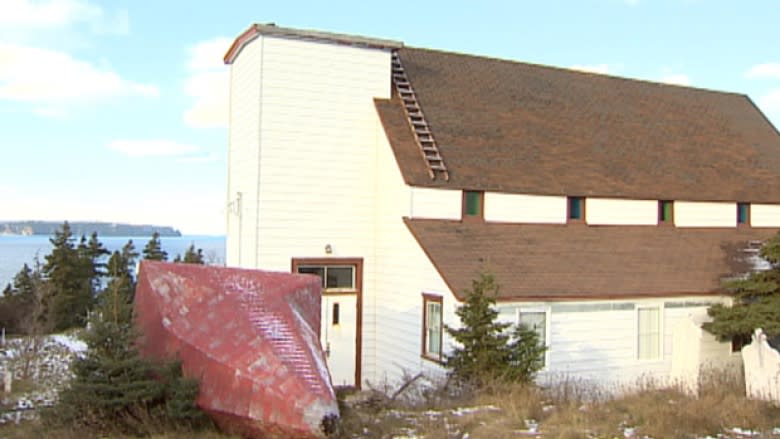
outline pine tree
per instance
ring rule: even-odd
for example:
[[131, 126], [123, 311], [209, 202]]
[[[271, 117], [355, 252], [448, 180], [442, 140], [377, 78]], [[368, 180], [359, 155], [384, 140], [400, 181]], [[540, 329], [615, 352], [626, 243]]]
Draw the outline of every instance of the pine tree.
[[193, 403], [199, 391], [197, 381], [182, 378], [180, 366], [177, 362], [158, 364], [141, 357], [135, 343], [138, 337], [132, 322], [133, 279], [127, 267], [133, 262], [131, 241], [121, 252], [115, 250], [108, 262], [108, 271], [112, 276], [106, 289], [99, 297], [96, 312], [92, 314], [90, 327], [85, 336], [88, 349], [85, 357], [74, 360], [73, 367], [75, 377], [69, 387], [60, 392], [60, 400], [55, 410], [47, 414], [47, 421], [58, 424], [137, 434], [149, 434], [144, 430], [146, 421], [153, 419], [160, 424], [203, 424], [207, 418]]
[[492, 379], [504, 379], [512, 381], [530, 381], [542, 366], [545, 349], [535, 332], [521, 325], [507, 334], [507, 330], [512, 324], [497, 322], [498, 311], [494, 308], [499, 286], [491, 274], [481, 273], [478, 279], [472, 281], [472, 288], [466, 291], [466, 301], [455, 310], [461, 324], [459, 328], [446, 327], [447, 332], [460, 345], [453, 348], [446, 360], [446, 364], [454, 378], [461, 382], [479, 385]]
[[199, 264], [203, 265], [205, 263], [202, 249], [198, 248], [197, 251], [192, 243], [186, 250], [183, 258], [179, 255], [175, 256], [174, 262], [180, 262], [194, 264]]
[[161, 245], [160, 236], [158, 232], [154, 232], [152, 238], [148, 242], [144, 248], [143, 253], [144, 259], [151, 260], [161, 261], [165, 261], [169, 258], [167, 252], [163, 250]]
[[32, 307], [35, 299], [36, 283], [36, 277], [40, 277], [40, 273], [34, 271], [25, 263], [22, 268], [14, 277], [11, 283], [8, 284], [0, 300], [0, 326], [4, 328], [9, 333], [17, 334], [26, 332], [24, 326], [25, 320], [32, 311]]
[[55, 330], [62, 330], [77, 326], [83, 326], [86, 322], [86, 317], [93, 305], [94, 297], [90, 274], [82, 255], [87, 245], [84, 238], [80, 249], [76, 248], [69, 223], [66, 221], [60, 230], [55, 231], [54, 235], [50, 240], [53, 247], [51, 253], [45, 257], [46, 261], [43, 271], [50, 285], [50, 294], [47, 298], [47, 304]]
[[728, 281], [724, 283], [725, 289], [733, 294], [733, 306], [726, 306], [718, 304], [714, 305], [708, 310], [708, 314], [714, 319], [710, 322], [704, 323], [703, 328], [716, 336], [720, 341], [726, 341], [734, 339], [742, 341], [749, 341], [751, 335], [755, 329], [762, 328], [765, 333], [771, 337], [780, 335], [780, 233], [767, 241], [762, 247], [759, 253], [762, 258], [769, 262], [770, 266], [769, 270], [752, 272], [744, 279]]
[[93, 295], [97, 294], [101, 288], [102, 284], [102, 279], [107, 275], [105, 257], [112, 253], [103, 246], [99, 240], [96, 232], [93, 232], [90, 237], [82, 253], [82, 257], [89, 277], [89, 281], [92, 288]]

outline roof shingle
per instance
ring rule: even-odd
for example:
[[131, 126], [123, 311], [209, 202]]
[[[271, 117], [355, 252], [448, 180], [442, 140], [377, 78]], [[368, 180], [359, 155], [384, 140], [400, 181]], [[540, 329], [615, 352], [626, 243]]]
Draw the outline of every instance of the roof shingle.
[[494, 274], [502, 289], [500, 299], [580, 299], [709, 294], [721, 292], [721, 279], [749, 271], [751, 267], [744, 252], [751, 241], [763, 240], [774, 234], [776, 230], [743, 228], [691, 229], [670, 227], [503, 224], [421, 219], [405, 219], [406, 224], [455, 295], [460, 298], [480, 271], [486, 270]]
[[377, 102], [377, 108], [406, 182], [411, 185], [477, 189], [532, 194], [597, 196], [622, 198], [721, 201], [780, 202], [780, 134], [745, 95], [640, 81], [529, 64], [424, 49], [402, 48], [398, 52], [451, 175], [449, 182], [431, 180], [417, 162], [423, 162], [420, 153], [413, 154], [414, 141], [397, 98]]

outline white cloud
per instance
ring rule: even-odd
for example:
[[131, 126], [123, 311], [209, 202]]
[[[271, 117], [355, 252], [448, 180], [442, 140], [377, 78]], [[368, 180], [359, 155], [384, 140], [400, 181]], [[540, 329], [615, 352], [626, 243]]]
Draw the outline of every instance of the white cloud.
[[157, 86], [129, 81], [110, 69], [97, 66], [89, 62], [77, 59], [66, 52], [4, 43], [0, 43], [0, 99], [47, 104], [61, 104], [71, 102], [96, 100], [119, 96], [137, 96], [154, 97], [160, 95]]
[[780, 63], [762, 63], [764, 64], [759, 64], [752, 67], [750, 69], [745, 76], [749, 78], [775, 78], [780, 79]]
[[155, 139], [149, 139], [145, 140], [115, 140], [108, 143], [108, 148], [130, 157], [147, 157], [151, 156], [164, 157], [186, 157], [196, 155], [200, 152], [200, 148], [194, 145], [175, 142], [174, 141]]
[[607, 64], [587, 65], [578, 65], [580, 64], [571, 66], [571, 69], [577, 70], [585, 72], [603, 74], [610, 74], [610, 68]]
[[233, 42], [233, 38], [223, 37], [217, 37], [210, 40], [204, 41], [192, 46], [189, 50], [189, 59], [188, 66], [191, 71], [213, 70], [224, 70], [223, 57]]
[[231, 44], [232, 40], [226, 37], [217, 37], [197, 44], [188, 49], [189, 55], [187, 65], [190, 71], [190, 76], [185, 80], [184, 89], [186, 95], [194, 98], [193, 105], [184, 112], [183, 119], [187, 125], [198, 128], [219, 127], [227, 127], [228, 109], [229, 73], [222, 61], [224, 54]]
[[758, 99], [758, 105], [761, 109], [774, 124], [780, 129], [780, 88], [770, 90], [770, 91]]
[[666, 72], [661, 78], [661, 82], [677, 85], [687, 86], [691, 85], [691, 81], [689, 77], [685, 74]]
[[126, 34], [129, 30], [129, 22], [127, 10], [120, 10], [110, 13], [86, 0], [3, 0], [0, 4], [0, 28], [7, 30], [46, 30], [65, 29], [77, 23], [87, 24], [92, 32], [100, 34]]

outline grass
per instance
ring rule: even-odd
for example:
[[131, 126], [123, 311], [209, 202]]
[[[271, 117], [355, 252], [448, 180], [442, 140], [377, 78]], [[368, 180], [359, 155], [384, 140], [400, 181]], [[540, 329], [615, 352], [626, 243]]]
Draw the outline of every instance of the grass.
[[461, 437], [466, 433], [472, 438], [500, 439], [521, 437], [535, 432], [545, 438], [623, 438], [626, 433], [633, 433], [633, 437], [676, 438], [731, 437], [728, 432], [735, 427], [760, 432], [762, 437], [772, 437], [773, 428], [780, 427], [780, 409], [768, 403], [745, 399], [743, 380], [731, 374], [713, 373], [704, 378], [699, 397], [688, 396], [675, 386], [659, 387], [645, 381], [615, 394], [600, 389], [580, 383], [563, 380], [544, 388], [532, 385], [495, 383], [466, 398], [444, 404], [448, 407], [458, 406], [476, 408], [467, 413], [449, 408], [434, 411], [419, 407], [388, 406], [370, 413], [361, 410], [345, 411], [342, 438], [389, 437], [411, 431], [417, 436], [431, 439]]
[[[431, 439], [463, 438], [466, 432], [471, 439], [498, 439], [524, 437], [540, 437], [552, 439], [587, 438], [623, 438], [628, 430], [637, 438], [670, 438], [739, 437], [729, 432], [733, 427], [760, 432], [756, 437], [772, 437], [772, 430], [780, 425], [780, 409], [768, 403], [745, 399], [743, 381], [733, 374], [711, 373], [703, 381], [699, 397], [689, 396], [674, 386], [660, 387], [646, 380], [616, 394], [576, 381], [562, 379], [544, 388], [533, 385], [495, 383], [470, 394], [453, 396], [442, 389], [427, 389], [423, 386], [410, 386], [408, 392], [415, 397], [391, 399], [379, 392], [364, 394], [340, 393], [342, 416], [341, 428], [335, 438], [370, 438], [415, 437]], [[47, 430], [38, 421], [0, 427], [0, 437], [11, 439], [42, 437], [57, 439], [84, 439], [88, 438], [127, 439], [132, 437], [93, 431], [75, 431], [71, 429]], [[214, 430], [198, 431], [166, 431], [144, 437], [158, 439], [237, 439]]]

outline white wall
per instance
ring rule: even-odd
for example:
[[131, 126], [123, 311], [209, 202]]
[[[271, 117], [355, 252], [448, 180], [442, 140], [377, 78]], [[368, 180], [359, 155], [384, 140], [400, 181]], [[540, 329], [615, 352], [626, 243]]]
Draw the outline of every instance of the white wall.
[[654, 225], [658, 223], [658, 200], [633, 200], [598, 198], [587, 198], [586, 203], [586, 223], [596, 225]]
[[563, 196], [543, 196], [486, 192], [484, 196], [484, 217], [486, 221], [524, 223], [554, 223], [561, 224], [566, 222], [567, 208], [567, 198]]
[[751, 204], [750, 209], [750, 222], [752, 227], [780, 227], [780, 205], [755, 204]]
[[[230, 71], [231, 78], [228, 162], [229, 169], [227, 201], [233, 203], [227, 211], [226, 263], [230, 266], [251, 267], [257, 263], [257, 237], [258, 181], [260, 146], [260, 134], [258, 122], [260, 117], [260, 81], [262, 58], [261, 44], [249, 44], [231, 66]], [[240, 207], [237, 201], [239, 192], [243, 195]]]
[[[674, 328], [691, 314], [705, 314], [709, 303], [722, 302], [722, 297], [686, 297], [670, 299], [638, 299], [630, 300], [546, 302], [525, 303], [521, 302], [503, 302], [499, 304], [500, 315], [504, 321], [512, 320], [517, 308], [548, 309], [548, 344], [547, 365], [538, 379], [554, 384], [569, 377], [617, 391], [636, 384], [639, 380], [651, 377], [659, 382], [669, 379], [671, 370]], [[661, 356], [655, 360], [639, 360], [637, 351], [638, 307], [649, 307], [658, 306], [661, 312]], [[708, 358], [719, 355], [723, 356], [726, 361], [729, 357], [728, 349], [715, 353], [707, 352]]]
[[[397, 385], [405, 372], [427, 371], [431, 373], [441, 373], [442, 369], [436, 364], [421, 357], [422, 341], [422, 293], [441, 295], [443, 299], [443, 319], [446, 324], [453, 324], [455, 300], [442, 279], [403, 222], [402, 217], [409, 214], [409, 201], [412, 196], [416, 203], [428, 196], [437, 196], [439, 200], [450, 200], [443, 204], [432, 201], [425, 207], [437, 206], [435, 213], [459, 220], [461, 209], [461, 191], [422, 190], [406, 186], [378, 119], [376, 123], [379, 128], [378, 153], [378, 162], [392, 165], [378, 167], [377, 172], [378, 187], [383, 188], [377, 192], [376, 227], [376, 265], [382, 269], [377, 271], [374, 295], [366, 299], [365, 320], [372, 323], [372, 329], [364, 328], [364, 351], [370, 348], [373, 358], [364, 353], [363, 377], [373, 383]], [[412, 209], [416, 217], [423, 206], [418, 205]], [[369, 340], [366, 331], [370, 331], [372, 335]]]
[[737, 216], [736, 203], [732, 202], [704, 202], [674, 201], [674, 222], [677, 227], [736, 227], [737, 223]]
[[[410, 197], [410, 211], [402, 216], [408, 216], [414, 218], [429, 218], [459, 220], [461, 219], [462, 205], [462, 191], [415, 187], [409, 187]], [[395, 159], [391, 157], [389, 161], [382, 163], [395, 163]]]
[[325, 246], [330, 243], [334, 256], [365, 257], [364, 283], [371, 283], [373, 245], [374, 173], [376, 162], [376, 114], [373, 99], [390, 97], [390, 51], [267, 36], [260, 36], [243, 50], [237, 61], [241, 61], [248, 49], [259, 47], [262, 52], [262, 62], [259, 74], [259, 131], [260, 154], [258, 206], [260, 214], [254, 226], [258, 236], [256, 266], [273, 270], [289, 270], [291, 257], [325, 256]]

